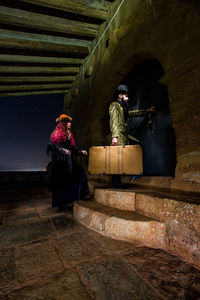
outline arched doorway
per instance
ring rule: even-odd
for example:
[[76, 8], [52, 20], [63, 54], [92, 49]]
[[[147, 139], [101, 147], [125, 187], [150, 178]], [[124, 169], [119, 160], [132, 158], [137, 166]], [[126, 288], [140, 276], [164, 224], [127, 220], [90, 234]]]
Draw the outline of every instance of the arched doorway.
[[153, 105], [157, 108], [155, 112], [150, 112], [145, 115], [135, 117], [129, 119], [129, 133], [133, 136], [140, 140], [140, 142], [143, 148], [144, 170], [144, 175], [159, 176], [174, 176], [176, 161], [176, 157], [175, 136], [171, 121], [169, 106], [167, 87], [159, 82], [159, 79], [163, 76], [164, 72], [162, 67], [156, 59], [148, 59], [137, 64], [131, 72], [124, 78], [123, 83], [128, 85], [130, 92], [130, 109], [139, 109], [148, 108]]

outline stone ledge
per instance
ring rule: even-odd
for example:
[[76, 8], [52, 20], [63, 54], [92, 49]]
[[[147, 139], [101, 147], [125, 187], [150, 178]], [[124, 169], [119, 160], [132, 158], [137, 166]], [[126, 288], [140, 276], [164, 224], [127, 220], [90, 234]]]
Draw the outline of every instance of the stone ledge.
[[120, 240], [139, 243], [146, 246], [163, 248], [164, 244], [165, 225], [164, 224], [153, 219], [133, 212], [123, 211], [117, 209], [104, 206], [94, 201], [77, 201], [74, 206], [74, 215], [78, 222], [79, 222], [92, 230], [97, 232], [105, 236]]

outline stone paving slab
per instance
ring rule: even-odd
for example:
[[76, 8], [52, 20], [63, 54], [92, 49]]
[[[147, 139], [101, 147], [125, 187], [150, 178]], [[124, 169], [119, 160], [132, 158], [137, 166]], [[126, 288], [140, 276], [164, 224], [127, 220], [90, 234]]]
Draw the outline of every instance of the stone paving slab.
[[40, 217], [39, 216], [35, 209], [28, 209], [24, 210], [20, 209], [15, 209], [17, 210], [8, 211], [4, 219], [4, 224], [10, 222], [30, 221], [30, 220], [34, 219], [39, 220]]
[[135, 299], [163, 299], [160, 294], [143, 279], [137, 272], [132, 269], [118, 256], [115, 255], [111, 257], [105, 257], [99, 260], [82, 264], [77, 268], [82, 279], [87, 283], [90, 288], [95, 294], [95, 299], [101, 300], [120, 299], [132, 300]]
[[8, 284], [12, 281], [14, 280], [15, 263], [14, 258], [14, 249], [12, 248], [10, 249], [8, 249], [0, 250], [0, 289], [4, 286]]
[[133, 266], [135, 270], [153, 286], [164, 296], [168, 299], [200, 299], [200, 271], [191, 265], [181, 260], [177, 257], [169, 253], [159, 249], [154, 249], [143, 247], [141, 248], [136, 248], [130, 253], [124, 256], [128, 263], [128, 264]]
[[104, 254], [110, 255], [114, 253], [119, 253], [130, 252], [133, 248], [137, 247], [137, 244], [131, 243], [126, 242], [113, 239], [111, 241], [111, 239], [93, 231], [87, 230], [86, 232], [87, 234], [89, 239], [94, 241], [96, 246], [97, 247], [102, 250]]
[[1, 225], [0, 230], [0, 247], [6, 247], [31, 241], [46, 237], [54, 233], [54, 231], [49, 221], [47, 220], [41, 220], [43, 221], [26, 223], [21, 223], [9, 225]]
[[87, 300], [94, 299], [92, 293], [88, 293], [85, 287], [81, 281], [77, 273], [73, 271], [65, 271], [49, 279], [48, 282], [44, 282], [30, 287], [23, 288], [19, 290], [14, 291], [5, 296], [2, 296], [1, 300], [26, 300], [28, 299], [37, 300], [41, 299], [46, 300]]
[[56, 244], [58, 248], [58, 251], [65, 265], [65, 266], [70, 267], [74, 266], [83, 262], [89, 260], [93, 259], [102, 255], [102, 251], [97, 248], [94, 241], [88, 239], [88, 238], [87, 234], [83, 233], [74, 233], [72, 234], [67, 236], [61, 239], [56, 239]]
[[4, 292], [10, 289], [17, 289], [24, 286], [31, 285], [37, 282], [43, 281], [50, 276], [57, 274], [64, 270], [64, 268], [53, 242], [54, 241], [46, 241], [48, 242], [38, 243], [16, 247], [15, 252], [15, 267], [14, 276], [13, 280], [8, 283], [10, 284], [4, 283], [6, 284], [1, 287]]
[[64, 213], [66, 214], [61, 214], [51, 218], [51, 220], [56, 230], [59, 231], [68, 233], [82, 230], [82, 225], [80, 225], [77, 221], [73, 219], [71, 214], [68, 214]]

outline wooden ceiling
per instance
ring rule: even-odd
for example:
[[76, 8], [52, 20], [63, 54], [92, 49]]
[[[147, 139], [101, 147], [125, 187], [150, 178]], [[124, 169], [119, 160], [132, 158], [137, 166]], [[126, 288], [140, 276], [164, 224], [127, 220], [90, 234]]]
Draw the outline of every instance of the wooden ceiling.
[[114, 0], [9, 0], [0, 1], [0, 97], [22, 95], [57, 93], [67, 93], [86, 58], [92, 50], [93, 42], [97, 36], [100, 25], [108, 20], [110, 6]]

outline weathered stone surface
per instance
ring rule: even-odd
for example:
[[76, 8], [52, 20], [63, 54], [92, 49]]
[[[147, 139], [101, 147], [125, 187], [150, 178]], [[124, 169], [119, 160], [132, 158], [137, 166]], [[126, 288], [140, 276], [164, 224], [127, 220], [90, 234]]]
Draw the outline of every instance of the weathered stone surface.
[[11, 222], [15, 222], [15, 221], [19, 222], [21, 221], [23, 222], [25, 220], [29, 221], [31, 219], [39, 219], [39, 216], [35, 209], [31, 209], [23, 210], [18, 209], [14, 210], [10, 211], [12, 212], [8, 212], [5, 218], [4, 223]]
[[47, 219], [43, 221], [26, 223], [22, 223], [9, 225], [1, 225], [0, 236], [0, 246], [9, 246], [35, 240], [46, 237], [49, 235], [54, 233], [54, 231], [51, 225]]
[[41, 243], [37, 243], [19, 247], [16, 248], [15, 257], [15, 272], [14, 281], [20, 285], [25, 286], [29, 284], [33, 284], [33, 282], [38, 282], [45, 279], [54, 274], [58, 274], [60, 272], [64, 270], [63, 265], [59, 257], [56, 249], [52, 241], [49, 241]]
[[59, 215], [55, 217], [54, 216], [51, 220], [54, 225], [55, 229], [58, 231], [62, 231], [69, 232], [79, 230], [80, 232], [81, 228], [81, 225], [74, 220], [70, 214], [69, 215], [63, 214], [64, 215]]
[[196, 204], [193, 204], [191, 199], [191, 203], [183, 201], [183, 196], [182, 198], [180, 194], [180, 200], [176, 201], [176, 199], [171, 198], [167, 198], [150, 195], [146, 195], [141, 193], [137, 193], [136, 198], [136, 202], [135, 206], [137, 211], [142, 214], [146, 215], [161, 221], [162, 222], [166, 222], [169, 220], [173, 220], [179, 223], [184, 224], [191, 228], [200, 232], [200, 206], [196, 199]]
[[88, 236], [84, 233], [74, 233], [72, 234], [67, 236], [62, 238], [63, 239], [57, 239], [56, 242], [58, 249], [60, 255], [65, 265], [69, 267], [74, 266], [84, 261], [90, 260], [100, 256], [102, 255], [102, 252], [98, 249], [93, 241], [88, 240]]
[[106, 254], [120, 253], [131, 251], [129, 250], [136, 247], [136, 244], [132, 243], [130, 243], [113, 239], [111, 239], [93, 231], [87, 231], [88, 238], [94, 241], [96, 246], [100, 249]]
[[147, 217], [137, 214], [133, 212], [123, 211], [113, 208], [106, 207], [99, 204], [93, 201], [88, 201], [86, 202], [80, 201], [75, 203], [74, 211], [74, 215], [77, 220], [82, 224], [93, 230], [98, 232], [109, 237], [130, 242], [139, 242], [151, 246], [157, 246], [164, 247], [164, 240], [165, 226], [164, 224]]
[[167, 222], [166, 233], [166, 248], [182, 257], [188, 261], [194, 264], [199, 267], [200, 267], [200, 232], [199, 232], [192, 230], [185, 225], [178, 223], [180, 222], [174, 221], [169, 221]]
[[95, 201], [104, 205], [120, 209], [124, 210], [133, 211], [135, 210], [135, 193], [134, 191], [124, 190], [117, 190], [113, 189], [103, 188], [100, 189], [96, 188], [94, 193], [94, 197]]
[[92, 299], [92, 298], [85, 289], [78, 276], [76, 272], [72, 271], [66, 271], [54, 276], [42, 284], [40, 283], [37, 285], [30, 287], [23, 288], [19, 290], [9, 293], [5, 299], [43, 299], [60, 299], [64, 300], [76, 299]]
[[5, 249], [7, 250], [1, 250], [0, 253], [0, 291], [2, 287], [8, 284], [14, 279], [15, 264], [14, 261], [14, 249], [8, 249], [10, 250]]
[[181, 260], [177, 257], [171, 254], [161, 250], [156, 249], [144, 248], [136, 248], [129, 254], [124, 256], [128, 264], [133, 266], [135, 270], [162, 294], [167, 299], [198, 299], [200, 296], [200, 272], [195, 268], [189, 264]]
[[162, 299], [158, 293], [137, 273], [131, 268], [118, 256], [114, 256], [112, 257], [105, 257], [98, 261], [90, 263], [85, 263], [78, 267], [80, 273], [82, 278], [86, 281], [88, 285], [95, 295], [95, 299], [109, 300], [110, 299]]

